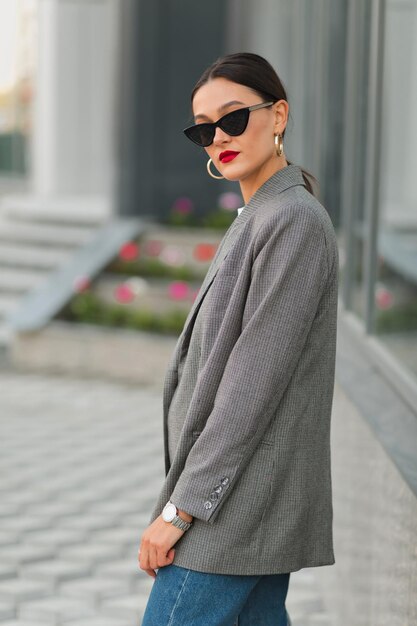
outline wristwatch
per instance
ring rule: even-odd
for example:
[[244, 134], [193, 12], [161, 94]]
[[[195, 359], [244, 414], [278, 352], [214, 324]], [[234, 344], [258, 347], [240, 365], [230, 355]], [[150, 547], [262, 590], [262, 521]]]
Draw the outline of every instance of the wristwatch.
[[191, 526], [193, 522], [188, 522], [181, 518], [178, 514], [178, 510], [176, 506], [172, 502], [168, 501], [164, 508], [162, 512], [162, 517], [164, 521], [172, 523], [175, 526], [179, 528], [184, 531], [188, 530]]

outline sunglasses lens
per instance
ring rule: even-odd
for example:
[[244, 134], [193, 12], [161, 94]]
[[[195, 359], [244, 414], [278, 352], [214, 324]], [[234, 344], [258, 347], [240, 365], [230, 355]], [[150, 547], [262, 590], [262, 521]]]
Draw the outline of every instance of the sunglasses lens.
[[228, 134], [232, 136], [237, 136], [243, 133], [246, 129], [249, 117], [249, 110], [245, 108], [234, 111], [226, 115], [223, 119], [221, 123], [221, 128]]
[[197, 124], [199, 125], [192, 126], [188, 128], [184, 131], [186, 135], [190, 140], [199, 145], [205, 147], [211, 144], [213, 140], [214, 136], [214, 130], [213, 125], [209, 124]]
[[[247, 108], [243, 108], [225, 115], [218, 123], [221, 129], [229, 135], [234, 136], [242, 134], [245, 130], [247, 126], [250, 112]], [[202, 123], [190, 127], [184, 130], [185, 135], [192, 141], [202, 147], [207, 147], [213, 142], [215, 134], [215, 123]]]

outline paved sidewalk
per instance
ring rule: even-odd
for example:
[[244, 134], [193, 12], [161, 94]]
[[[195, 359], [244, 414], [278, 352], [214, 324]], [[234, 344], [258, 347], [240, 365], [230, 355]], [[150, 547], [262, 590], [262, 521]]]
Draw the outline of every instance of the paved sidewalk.
[[[137, 554], [141, 533], [147, 525], [151, 510], [163, 479], [162, 430], [162, 392], [161, 387], [143, 388], [98, 380], [81, 380], [33, 374], [15, 373], [1, 368], [0, 376], [0, 626], [38, 626], [68, 624], [72, 626], [140, 626], [141, 618], [153, 581], [137, 567]], [[287, 606], [293, 626], [330, 626], [330, 621], [321, 598], [315, 568], [301, 570], [291, 575]]]

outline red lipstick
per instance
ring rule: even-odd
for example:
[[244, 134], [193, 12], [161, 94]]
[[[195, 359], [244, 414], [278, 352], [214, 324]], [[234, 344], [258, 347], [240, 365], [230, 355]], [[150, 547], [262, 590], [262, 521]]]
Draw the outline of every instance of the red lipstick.
[[221, 162], [226, 163], [232, 161], [239, 153], [240, 152], [230, 151], [225, 151], [221, 153], [220, 152], [219, 158]]

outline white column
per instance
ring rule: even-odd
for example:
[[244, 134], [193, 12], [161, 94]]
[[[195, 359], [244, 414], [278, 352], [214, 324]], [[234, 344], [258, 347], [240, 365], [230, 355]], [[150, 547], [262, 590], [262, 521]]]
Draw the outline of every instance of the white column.
[[36, 197], [55, 198], [65, 196], [90, 196], [111, 204], [113, 199], [115, 176], [115, 110], [115, 84], [118, 22], [117, 4], [111, 0], [39, 0], [39, 11], [38, 54], [32, 156], [32, 188]]

